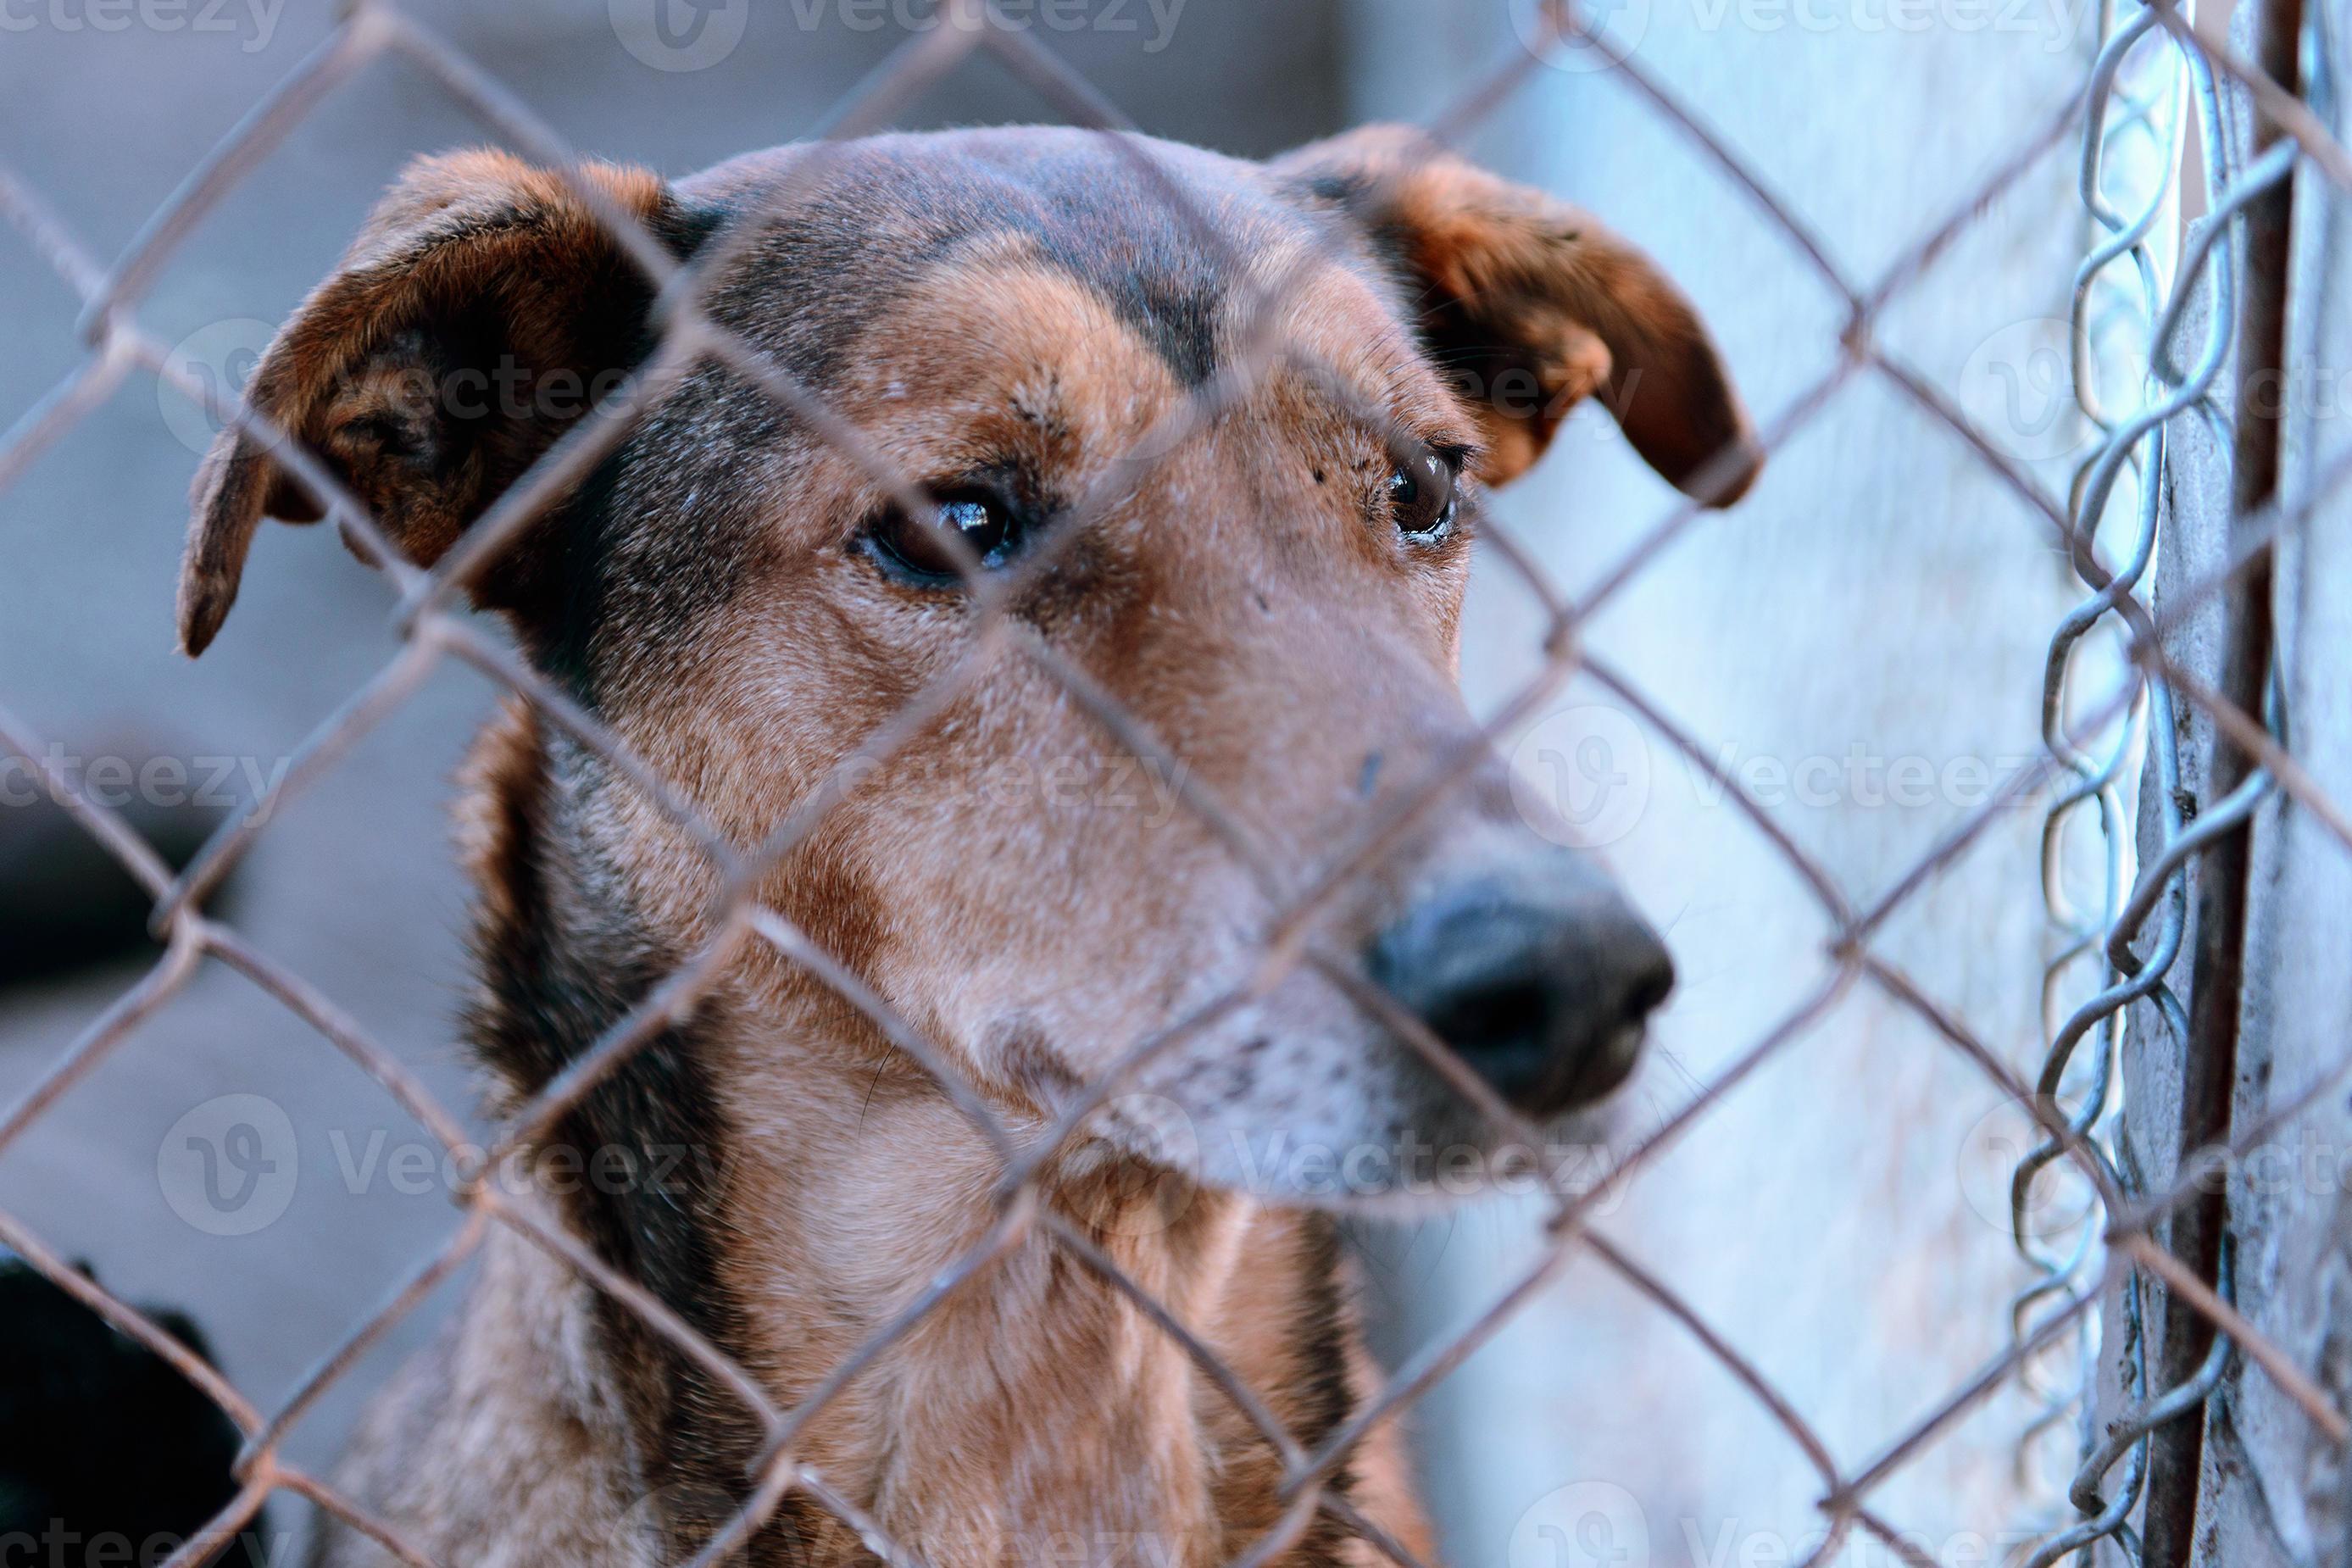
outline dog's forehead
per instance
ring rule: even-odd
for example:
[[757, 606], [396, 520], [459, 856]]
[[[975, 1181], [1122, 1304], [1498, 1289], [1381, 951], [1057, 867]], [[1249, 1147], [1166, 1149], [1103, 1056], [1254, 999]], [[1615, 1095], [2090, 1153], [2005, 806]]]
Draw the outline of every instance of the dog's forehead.
[[[1219, 326], [1236, 290], [1251, 286], [1266, 259], [1328, 238], [1327, 216], [1290, 196], [1263, 165], [1177, 144], [1076, 130], [1022, 128], [883, 136], [844, 143], [790, 146], [737, 158], [681, 184], [680, 195], [720, 226], [756, 226], [711, 299], [721, 320], [767, 342], [822, 385], [854, 337], [907, 295], [939, 263], [982, 247], [1021, 254], [1062, 273], [1102, 300], [1188, 388], [1204, 383], [1215, 370]], [[1325, 245], [1323, 252], [1378, 283], [1374, 270], [1346, 245]]]

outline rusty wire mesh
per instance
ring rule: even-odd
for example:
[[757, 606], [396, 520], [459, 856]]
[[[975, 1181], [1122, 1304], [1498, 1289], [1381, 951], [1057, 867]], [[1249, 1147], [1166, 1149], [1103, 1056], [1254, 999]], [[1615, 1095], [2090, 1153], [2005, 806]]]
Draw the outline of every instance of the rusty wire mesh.
[[[836, 1518], [878, 1559], [904, 1567], [922, 1561], [795, 1451], [796, 1438], [873, 1359], [1009, 1249], [1036, 1237], [1104, 1276], [1175, 1342], [1282, 1458], [1285, 1514], [1230, 1562], [1247, 1568], [1278, 1558], [1319, 1514], [1363, 1538], [1391, 1561], [1415, 1561], [1327, 1484], [1370, 1431], [1418, 1399], [1579, 1256], [1590, 1256], [1685, 1328], [1768, 1412], [1820, 1478], [1823, 1563], [1858, 1530], [1908, 1562], [1930, 1559], [1872, 1506], [1872, 1493], [2049, 1347], [2077, 1334], [2111, 1283], [2164, 1290], [2204, 1316], [2340, 1443], [2346, 1416], [2302, 1369], [2242, 1319], [2220, 1289], [2168, 1255], [2155, 1228], [2233, 1154], [2219, 1147], [2159, 1192], [2137, 1191], [2115, 1167], [2099, 1135], [2117, 1042], [2109, 1020], [2132, 998], [2158, 987], [2163, 965], [2124, 961], [2120, 945], [2167, 900], [2178, 901], [2180, 878], [2264, 793], [2289, 795], [2351, 850], [2352, 826], [2264, 726], [2167, 659], [2161, 633], [2243, 573], [2317, 505], [2341, 468], [2298, 507], [2244, 520], [2241, 550], [2222, 576], [2171, 588], [2161, 616], [2135, 597], [2151, 562], [2153, 485], [2127, 560], [2111, 564], [2101, 551], [2102, 522], [2119, 474], [2161, 463], [2161, 422], [2207, 395], [2218, 353], [2182, 370], [2170, 358], [2178, 311], [2151, 293], [2152, 368], [2168, 395], [2120, 423], [2100, 418], [2105, 437], [2071, 504], [2048, 494], [1937, 386], [1874, 340], [1881, 313], [1917, 284], [2002, 192], [2071, 134], [2095, 174], [2113, 109], [2126, 121], [2150, 112], [2116, 68], [2143, 38], [2168, 41], [2161, 89], [2218, 119], [2216, 77], [2239, 85], [2284, 134], [2217, 204], [2213, 243], [2181, 269], [2177, 302], [2218, 268], [2226, 298], [2230, 227], [2243, 195], [2307, 166], [2352, 187], [2352, 156], [2289, 91], [2199, 30], [2168, 0], [2118, 5], [2087, 85], [2019, 139], [2013, 153], [1876, 278], [1854, 279], [1674, 89], [1628, 56], [1610, 62], [1646, 103], [1691, 139], [1845, 303], [1842, 353], [1825, 374], [1764, 422], [1769, 454], [1803, 429], [1857, 379], [1879, 376], [1955, 436], [2040, 517], [2095, 596], [2060, 633], [2046, 734], [2051, 749], [1883, 889], [1850, 890], [1805, 851], [1622, 671], [1585, 655], [1578, 629], [1673, 541], [1701, 523], [1697, 502], [1677, 509], [1571, 599], [1548, 582], [1497, 521], [1484, 537], [1539, 598], [1549, 616], [1542, 667], [1462, 750], [1364, 824], [1358, 838], [1267, 923], [1263, 963], [1246, 984], [1136, 1046], [1040, 1139], [1020, 1146], [956, 1068], [867, 985], [751, 891], [759, 873], [814, 832], [848, 783], [934, 719], [971, 679], [985, 656], [1012, 649], [1051, 673], [1078, 708], [1139, 759], [1164, 755], [1147, 725], [1121, 710], [1006, 609], [1055, 552], [1048, 542], [999, 583], [978, 584], [966, 653], [786, 815], [750, 854], [724, 838], [690, 801], [538, 671], [452, 606], [468, 580], [627, 436], [635, 419], [691, 366], [719, 363], [764, 392], [894, 495], [919, 488], [830, 413], [784, 367], [719, 327], [701, 310], [699, 289], [726, 252], [681, 265], [577, 174], [578, 156], [498, 82], [386, 0], [366, 0], [193, 174], [112, 266], [103, 265], [56, 217], [37, 191], [0, 166], [0, 207], [81, 300], [89, 356], [0, 440], [0, 489], [135, 373], [161, 377], [221, 418], [269, 441], [302, 484], [373, 552], [395, 592], [404, 647], [300, 746], [291, 770], [176, 873], [106, 806], [45, 760], [43, 740], [0, 708], [0, 742], [39, 770], [46, 787], [152, 897], [163, 957], [145, 977], [93, 1022], [0, 1123], [3, 1150], [169, 1001], [208, 958], [243, 974], [356, 1063], [462, 1163], [461, 1221], [378, 1311], [329, 1353], [282, 1407], [267, 1411], [1, 1210], [0, 1243], [171, 1364], [220, 1407], [245, 1435], [236, 1499], [171, 1563], [207, 1560], [276, 1492], [307, 1498], [411, 1564], [431, 1563], [393, 1527], [280, 1452], [321, 1394], [504, 1226], [623, 1306], [748, 1410], [764, 1435], [740, 1507], [700, 1548], [696, 1564], [723, 1560], [798, 1492]], [[1516, 1282], [1463, 1326], [1411, 1357], [1349, 1420], [1311, 1451], [1264, 1399], [1056, 1209], [1040, 1189], [1041, 1172], [1151, 1058], [1264, 993], [1298, 964], [1330, 963], [1304, 936], [1318, 911], [1574, 671], [1595, 679], [1708, 775], [1808, 887], [1834, 932], [1809, 994], [1627, 1153], [1615, 1173], [1629, 1178], [1860, 985], [1883, 991], [2032, 1113], [2048, 1138], [2036, 1163], [2073, 1163], [2101, 1200], [2095, 1249], [2034, 1262], [2047, 1273], [2020, 1304], [2012, 1346], [1945, 1395], [1924, 1418], [1860, 1458], [1836, 1455], [1750, 1362], [1682, 1299], [1591, 1226], [1597, 1192], [1559, 1199], [1544, 1247]], [[177, 369], [137, 316], [141, 299], [196, 224], [325, 100], [373, 61], [397, 56], [419, 67], [504, 142], [563, 172], [661, 293], [659, 349], [625, 387], [562, 437], [431, 571], [408, 564], [320, 459]], [[721, 875], [717, 936], [516, 1112], [488, 1152], [467, 1142], [458, 1118], [325, 994], [203, 909], [279, 802], [323, 775], [451, 658], [487, 675], [609, 764], [693, 837]], [[999, 1219], [982, 1241], [791, 1409], [697, 1331], [671, 1306], [618, 1272], [552, 1213], [486, 1178], [508, 1153], [531, 1145], [714, 984], [731, 956], [751, 942], [803, 966], [927, 1068], [995, 1148], [1003, 1164]], [[2135, 890], [2086, 915], [2055, 910], [2080, 952], [2099, 948], [2117, 982], [2058, 1032], [2039, 1085], [2023, 1082], [1965, 1020], [1874, 950], [1874, 936], [1922, 888], [1996, 823], [2058, 785], [2053, 818], [2084, 803], [2120, 822], [2113, 795], [2130, 742], [2115, 725], [2185, 701], [2203, 710], [2259, 766], [2243, 795], [2175, 831]], [[949, 24], [910, 40], [826, 121], [843, 141], [887, 124], [929, 82], [985, 50], [1110, 144], [1210, 247], [1224, 244], [1213, 222], [1155, 174], [1150, 151], [1114, 110], [1029, 32], [1007, 26], [986, 0], [949, 0]], [[2147, 1431], [2202, 1399], [2211, 1379], [2168, 1390], [2142, 1377], [2074, 1499], [2084, 1520], [2042, 1544], [2049, 1563], [2121, 1525], [2138, 1485], [2137, 1459], [2111, 1500], [2099, 1490], [2117, 1460], [2136, 1454]], [[1303, 263], [1262, 289], [1251, 310], [1252, 351], [1192, 396], [1156, 449], [1214, 419], [1273, 359], [1300, 353], [1281, 333], [1281, 305], [1308, 269]], [[1425, 150], [1448, 147], [1537, 68], [1544, 46], [1570, 37], [1597, 38], [1589, 19], [1563, 4], [1543, 11], [1546, 36], [1517, 48], [1426, 127]], [[1529, 1131], [1406, 1009], [1345, 976], [1360, 1001], [1491, 1115]], [[2067, 691], [2067, 651], [2086, 625], [2105, 616], [2127, 634], [2125, 678], [2099, 694]], [[1182, 804], [1252, 867], [1248, 834], [1234, 815], [1196, 784]], [[2088, 1114], [2065, 1108], [2070, 1048], [2100, 1030]], [[2352, 1076], [2352, 1061], [2238, 1136], [2242, 1150]], [[2130, 256], [2146, 227], [2136, 216], [2093, 211], [2111, 237], [2096, 265]]]

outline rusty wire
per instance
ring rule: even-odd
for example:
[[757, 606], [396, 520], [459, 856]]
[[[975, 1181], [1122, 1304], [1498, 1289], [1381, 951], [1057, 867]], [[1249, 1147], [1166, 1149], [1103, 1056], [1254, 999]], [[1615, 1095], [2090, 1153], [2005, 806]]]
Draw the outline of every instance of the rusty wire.
[[[1809, 224], [1667, 83], [1627, 57], [1609, 65], [1731, 182], [1848, 309], [1838, 362], [1762, 426], [1768, 454], [1806, 428], [1858, 376], [1879, 375], [1942, 426], [2050, 526], [2095, 596], [2060, 636], [2046, 731], [2053, 755], [1976, 810], [1885, 888], [1859, 898], [1799, 847], [1628, 674], [1584, 655], [1578, 627], [1702, 517], [1696, 502], [1677, 508], [1572, 601], [1490, 520], [1489, 543], [1547, 609], [1543, 666], [1473, 738], [1381, 809], [1298, 889], [1268, 880], [1238, 816], [1195, 784], [1179, 797], [1259, 879], [1267, 902], [1263, 961], [1247, 982], [1139, 1043], [1038, 1139], [1018, 1142], [944, 1053], [805, 932], [752, 897], [760, 873], [806, 838], [860, 773], [913, 738], [998, 654], [1031, 660], [1125, 752], [1166, 760], [1166, 747], [1008, 612], [1021, 586], [1054, 559], [1052, 539], [999, 584], [981, 584], [965, 656], [884, 724], [748, 855], [583, 707], [451, 609], [467, 582], [634, 428], [641, 415], [689, 369], [714, 364], [763, 393], [891, 494], [919, 492], [788, 372], [702, 313], [700, 290], [744, 237], [722, 233], [706, 257], [680, 265], [578, 173], [580, 159], [526, 104], [388, 0], [364, 0], [188, 177], [110, 267], [101, 267], [26, 181], [0, 167], [0, 215], [22, 230], [79, 301], [89, 356], [0, 438], [0, 489], [142, 367], [276, 447], [295, 477], [388, 575], [400, 650], [301, 744], [289, 770], [176, 874], [119, 818], [45, 760], [41, 739], [0, 709], [0, 745], [30, 760], [49, 793], [153, 896], [161, 961], [91, 1025], [0, 1121], [4, 1151], [213, 959], [239, 973], [362, 1068], [459, 1163], [460, 1225], [269, 1414], [2, 1210], [0, 1243], [177, 1368], [245, 1434], [236, 1497], [171, 1562], [198, 1563], [282, 1489], [303, 1497], [419, 1568], [431, 1562], [391, 1525], [281, 1458], [282, 1443], [318, 1397], [476, 1252], [493, 1225], [504, 1226], [612, 1299], [741, 1405], [764, 1435], [741, 1504], [694, 1561], [720, 1563], [794, 1493], [808, 1498], [896, 1568], [923, 1560], [795, 1452], [795, 1438], [876, 1357], [1011, 1249], [1034, 1240], [1065, 1249], [1167, 1334], [1281, 1459], [1283, 1519], [1230, 1561], [1242, 1568], [1274, 1560], [1320, 1514], [1408, 1568], [1414, 1560], [1326, 1484], [1370, 1432], [1415, 1401], [1578, 1258], [1598, 1261], [1677, 1322], [1754, 1397], [1820, 1478], [1823, 1563], [1858, 1529], [1913, 1563], [1928, 1561], [1867, 1498], [2046, 1349], [2087, 1328], [2104, 1280], [2117, 1279], [2135, 1313], [2145, 1278], [2168, 1289], [2218, 1328], [2216, 1354], [2193, 1384], [2148, 1398], [2126, 1433], [2087, 1455], [2074, 1500], [2089, 1522], [2044, 1548], [2043, 1563], [2122, 1525], [2139, 1472], [2110, 1500], [2098, 1486], [2147, 1425], [2192, 1407], [2241, 1352], [2341, 1441], [2345, 1419], [2306, 1374], [2234, 1311], [2226, 1272], [2217, 1291], [2161, 1250], [2155, 1227], [2198, 1190], [2189, 1172], [2162, 1194], [2139, 1193], [2115, 1167], [2100, 1125], [2060, 1108], [2066, 1048], [2032, 1085], [1871, 945], [1888, 915], [2050, 783], [2071, 781], [2052, 818], [2089, 803], [2116, 833], [2115, 789], [2133, 713], [2190, 700], [2259, 756], [2262, 784], [2303, 800], [2342, 835], [2340, 814], [2265, 728], [2168, 664], [2155, 619], [2135, 597], [2153, 556], [2144, 530], [2120, 566], [2101, 556], [2098, 522], [2118, 474], [2136, 465], [2143, 497], [2160, 454], [2160, 418], [2116, 422], [2073, 507], [2045, 493], [1929, 381], [1876, 342], [1873, 328], [1998, 197], [2083, 124], [2094, 163], [2107, 133], [2113, 61], [2159, 26], [2200, 105], [2213, 112], [2216, 70], [2246, 85], [2290, 131], [2289, 150], [2241, 179], [2276, 179], [2303, 164], [2342, 182], [2352, 158], [2294, 98], [2161, 8], [2131, 8], [2087, 90], [2053, 108], [1975, 190], [1866, 284], [1843, 275]], [[1309, 963], [1505, 1121], [1474, 1072], [1352, 964], [1307, 942], [1313, 914], [1363, 873], [1561, 683], [1581, 670], [1715, 779], [1798, 876], [1831, 924], [1820, 984], [1619, 1162], [1612, 1182], [1629, 1181], [1863, 984], [1907, 1009], [2032, 1116], [2048, 1138], [2035, 1162], [2069, 1161], [2104, 1200], [2100, 1247], [2074, 1260], [2033, 1258], [2057, 1304], [2019, 1316], [2016, 1341], [1870, 1458], [1840, 1460], [1782, 1393], [1675, 1290], [1591, 1227], [1600, 1188], [1556, 1204], [1538, 1258], [1471, 1321], [1419, 1352], [1318, 1448], [1305, 1448], [1244, 1380], [1052, 1205], [1041, 1179], [1051, 1160], [1146, 1063]], [[629, 383], [557, 441], [433, 571], [410, 565], [318, 456], [173, 368], [137, 315], [140, 301], [195, 225], [321, 103], [380, 59], [414, 66], [500, 138], [566, 178], [656, 289], [662, 345]], [[303, 978], [202, 909], [282, 802], [333, 770], [363, 734], [406, 701], [446, 658], [472, 666], [606, 763], [702, 847], [721, 884], [705, 946], [506, 1121], [496, 1146], [482, 1152], [396, 1058]], [[649, 1290], [617, 1271], [552, 1214], [486, 1179], [686, 1012], [753, 943], [823, 982], [935, 1078], [1003, 1162], [998, 1219], [985, 1237], [789, 1409]], [[1109, 145], [1210, 248], [1228, 244], [1088, 83], [984, 0], [946, 0], [942, 25], [910, 40], [827, 117], [811, 171], [836, 142], [886, 124], [914, 93], [983, 48]], [[1284, 333], [1282, 307], [1312, 273], [1311, 255], [1260, 286], [1241, 353], [1132, 455], [1146, 463], [1248, 393], [1271, 363], [1304, 360]], [[1546, 47], [1592, 29], [1570, 5], [1549, 3], [1529, 38], [1430, 121], [1423, 156], [1453, 143], [1525, 79]], [[2160, 987], [2162, 965], [2126, 969], [2119, 946], [2187, 873], [2200, 841], [2181, 832], [2128, 901], [2112, 886], [2100, 920], [2068, 926], [2142, 994]], [[2071, 712], [2063, 679], [2072, 637], [2112, 615], [2134, 635], [2117, 689]], [[2151, 291], [2152, 363], [2182, 408], [2199, 403], [2211, 369], [2168, 374], [2170, 322]], [[2065, 1025], [2064, 1047], [2099, 1027], [2101, 1062], [2114, 1051], [2116, 1001]], [[2321, 1084], [2200, 1163], [2218, 1166], [2321, 1095]], [[2298, 527], [2315, 499], [2267, 521], [2263, 542]], [[2176, 585], [2170, 611], [2215, 590], [2209, 583]], [[2203, 256], [2226, 290], [2226, 245]], [[1084, 498], [1078, 523], [1112, 498]]]

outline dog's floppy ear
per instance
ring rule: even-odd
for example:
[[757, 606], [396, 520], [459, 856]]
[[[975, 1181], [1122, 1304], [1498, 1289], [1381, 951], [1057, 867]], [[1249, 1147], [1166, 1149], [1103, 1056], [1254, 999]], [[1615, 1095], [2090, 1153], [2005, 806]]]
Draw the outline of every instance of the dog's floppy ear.
[[[327, 462], [412, 561], [429, 565], [532, 460], [645, 355], [653, 289], [572, 184], [501, 153], [475, 151], [415, 161], [379, 205], [335, 273], [312, 292], [263, 354], [245, 389], [249, 405]], [[322, 513], [261, 440], [231, 426], [217, 438], [197, 475], [177, 608], [182, 646], [194, 655], [210, 643], [233, 603], [252, 539], [264, 514], [296, 522], [316, 521]], [[681, 250], [685, 227], [668, 187], [646, 171], [593, 164], [580, 172], [616, 207]], [[527, 561], [494, 567], [477, 596], [493, 605], [517, 592]]]
[[1582, 213], [1538, 191], [1507, 182], [1439, 148], [1409, 126], [1370, 126], [1295, 151], [1273, 165], [1277, 178], [1305, 201], [1349, 212], [1384, 260], [1398, 270], [1424, 342], [1444, 371], [1461, 386], [1483, 425], [1488, 448], [1480, 477], [1497, 484], [1519, 475], [1540, 456], [1570, 406], [1597, 394], [1639, 454], [1668, 480], [1702, 501], [1727, 506], [1747, 491], [1763, 463], [1749, 420], [1708, 332], [1686, 297], [1649, 258]]

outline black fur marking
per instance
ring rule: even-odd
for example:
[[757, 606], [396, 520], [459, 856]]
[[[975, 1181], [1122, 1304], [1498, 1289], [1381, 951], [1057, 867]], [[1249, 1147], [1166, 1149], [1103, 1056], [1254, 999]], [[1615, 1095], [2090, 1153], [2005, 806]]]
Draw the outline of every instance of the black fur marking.
[[[1309, 1452], [1318, 1448], [1355, 1414], [1357, 1397], [1349, 1368], [1350, 1311], [1343, 1279], [1343, 1238], [1337, 1221], [1320, 1213], [1302, 1215], [1299, 1313], [1292, 1346], [1297, 1405], [1291, 1417], [1294, 1436]], [[1350, 1533], [1328, 1512], [1318, 1511], [1296, 1548], [1301, 1564], [1339, 1563]], [[1356, 1479], [1351, 1457], [1326, 1482], [1328, 1492], [1341, 1499], [1352, 1498]]]
[[[688, 196], [763, 226], [737, 272], [712, 298], [713, 313], [765, 346], [819, 392], [832, 384], [858, 333], [877, 316], [888, 313], [933, 265], [977, 241], [1009, 235], [1029, 242], [1040, 257], [1104, 299], [1188, 387], [1204, 384], [1215, 371], [1217, 323], [1231, 285], [1221, 260], [1186, 218], [1156, 192], [1137, 189], [1137, 175], [1085, 132], [1053, 139], [1031, 131], [1013, 138], [977, 132], [960, 139], [959, 157], [943, 161], [937, 139], [908, 148], [887, 137], [830, 153], [834, 163], [811, 181], [794, 182], [798, 157], [740, 160], [688, 183]], [[1247, 255], [1260, 235], [1299, 223], [1297, 210], [1272, 201], [1235, 205], [1229, 189], [1213, 193], [1191, 181], [1181, 160], [1203, 155], [1171, 147], [1150, 152], [1197, 206], [1212, 212], [1234, 250]], [[782, 213], [762, 210], [780, 197], [792, 205]]]
[[[630, 526], [619, 508], [619, 476], [627, 454], [645, 439], [643, 423], [635, 435], [536, 523], [493, 570], [506, 583], [503, 606], [512, 610], [518, 630], [540, 668], [593, 710], [598, 700], [594, 647], [607, 621], [616, 540]], [[592, 375], [609, 369], [636, 374], [658, 349], [651, 286], [633, 264], [616, 255], [609, 264], [608, 300], [586, 307], [598, 320], [588, 345]], [[719, 228], [722, 213], [667, 201], [649, 224], [655, 237], [676, 259], [688, 263]]]
[[[507, 857], [490, 869], [514, 912], [511, 921], [485, 921], [475, 939], [487, 994], [470, 1011], [469, 1037], [514, 1092], [528, 1096], [613, 1030], [677, 963], [648, 942], [562, 823], [567, 799], [593, 790], [596, 764], [541, 730], [536, 773], [528, 783], [509, 778], [499, 801]], [[567, 1180], [559, 1196], [568, 1218], [614, 1269], [645, 1287], [725, 1353], [743, 1357], [742, 1312], [718, 1268], [718, 1231], [729, 1161], [726, 1128], [688, 1025], [658, 1033], [559, 1123], [544, 1147], [572, 1151], [590, 1172], [599, 1158], [621, 1160], [624, 1181]], [[746, 1469], [761, 1439], [756, 1417], [623, 1303], [599, 1294], [598, 1315], [643, 1458], [646, 1489], [683, 1488], [746, 1500], [751, 1487]], [[753, 1541], [751, 1563], [801, 1562], [814, 1505], [793, 1496]]]
[[1349, 173], [1328, 173], [1315, 175], [1303, 182], [1306, 194], [1316, 201], [1351, 209], [1355, 207], [1370, 193], [1378, 189], [1378, 182], [1365, 174]]
[[1296, 1436], [1310, 1448], [1320, 1445], [1353, 1415], [1356, 1402], [1348, 1359], [1350, 1328], [1349, 1306], [1343, 1280], [1343, 1239], [1336, 1220], [1311, 1212], [1301, 1218], [1304, 1249], [1300, 1261], [1300, 1316], [1293, 1342], [1302, 1403]]
[[1229, 282], [1176, 213], [1155, 201], [1139, 209], [1129, 194], [1093, 185], [1056, 191], [1031, 232], [1053, 264], [1105, 300], [1122, 321], [1156, 353], [1188, 391], [1205, 385], [1216, 370], [1219, 323]]

